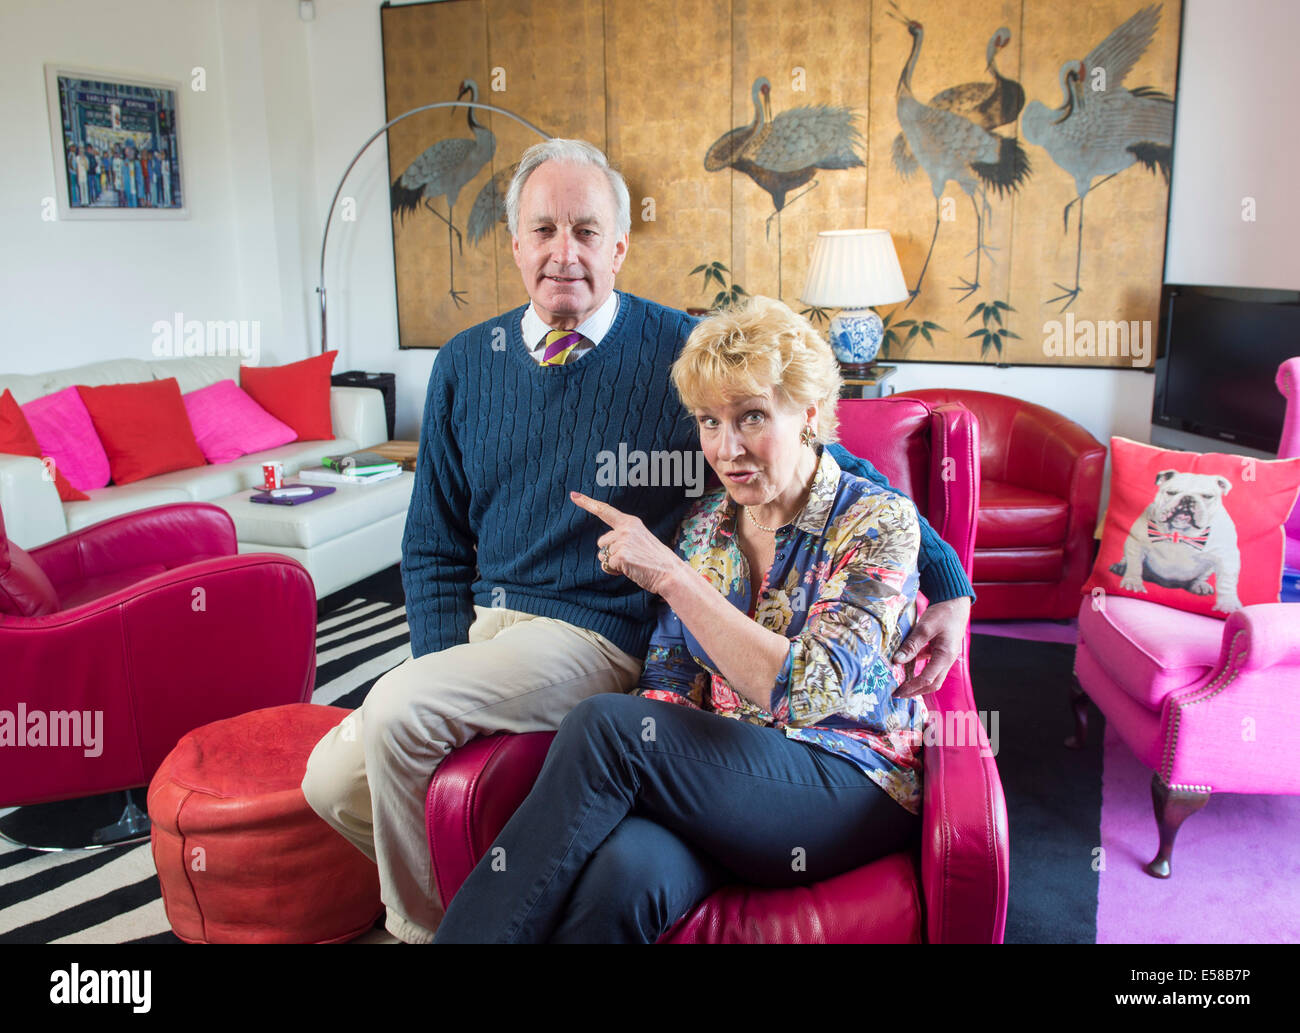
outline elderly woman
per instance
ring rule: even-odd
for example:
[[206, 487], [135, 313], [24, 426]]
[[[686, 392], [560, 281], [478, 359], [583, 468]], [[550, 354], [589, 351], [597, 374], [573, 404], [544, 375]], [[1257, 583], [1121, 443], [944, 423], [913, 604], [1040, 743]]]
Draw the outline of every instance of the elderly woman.
[[672, 371], [674, 385], [697, 422], [701, 448], [723, 487], [702, 497], [680, 526], [672, 549], [659, 542], [636, 517], [574, 492], [572, 500], [610, 526], [599, 540], [601, 567], [613, 577], [627, 577], [664, 600], [637, 691], [585, 699], [564, 719], [534, 788], [450, 904], [434, 942], [653, 942], [705, 896], [728, 882], [782, 888], [823, 880], [905, 847], [919, 832], [922, 701], [893, 695], [904, 675], [890, 660], [911, 625], [917, 587], [918, 517], [910, 500], [842, 470], [823, 444], [835, 441], [839, 370], [829, 347], [809, 323], [776, 300], [755, 297], [745, 307], [715, 315], [696, 325]]

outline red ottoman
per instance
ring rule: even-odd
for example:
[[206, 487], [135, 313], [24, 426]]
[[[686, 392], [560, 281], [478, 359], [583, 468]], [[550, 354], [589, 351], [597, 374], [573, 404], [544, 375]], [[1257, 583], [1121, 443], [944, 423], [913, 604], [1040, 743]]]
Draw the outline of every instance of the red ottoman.
[[311, 811], [300, 788], [307, 760], [315, 744], [350, 712], [346, 709], [308, 704], [294, 704], [262, 709], [200, 727], [183, 737], [157, 770], [148, 791], [152, 849], [168, 918], [176, 935], [187, 942], [228, 943], [344, 942], [368, 930], [382, 911], [376, 865]]

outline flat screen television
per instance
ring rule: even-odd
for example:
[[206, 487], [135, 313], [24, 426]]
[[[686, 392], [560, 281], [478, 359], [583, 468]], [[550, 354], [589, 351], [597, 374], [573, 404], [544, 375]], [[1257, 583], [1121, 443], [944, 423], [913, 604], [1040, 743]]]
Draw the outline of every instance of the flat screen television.
[[1281, 362], [1300, 353], [1300, 291], [1165, 284], [1163, 291], [1156, 361], [1152, 424], [1271, 453], [1277, 452], [1286, 402], [1275, 386], [1276, 371]]

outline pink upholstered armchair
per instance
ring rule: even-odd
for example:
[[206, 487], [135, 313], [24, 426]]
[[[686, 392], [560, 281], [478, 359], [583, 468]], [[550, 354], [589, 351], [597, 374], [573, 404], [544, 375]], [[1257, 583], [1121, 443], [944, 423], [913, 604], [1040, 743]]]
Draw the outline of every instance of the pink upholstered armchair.
[[110, 518], [28, 552], [7, 540], [0, 513], [0, 710], [43, 713], [49, 739], [59, 712], [61, 742], [74, 730], [85, 741], [80, 718], [100, 714], [98, 744], [0, 749], [0, 806], [23, 806], [144, 786], [181, 736], [200, 725], [262, 707], [309, 700], [315, 676], [315, 593], [309, 574], [293, 559], [271, 554], [238, 555], [233, 521], [222, 508], [204, 504], [173, 504]]
[[[867, 866], [803, 888], [776, 890], [731, 885], [709, 896], [664, 935], [660, 942], [689, 943], [716, 942], [1002, 942], [1008, 894], [1008, 841], [1004, 796], [995, 763], [978, 745], [942, 744], [924, 748], [923, 834], [913, 849], [888, 856]], [[960, 406], [931, 405], [913, 398], [841, 401], [841, 441], [851, 451], [868, 459], [913, 500], [970, 569], [979, 489], [979, 430], [970, 413]], [[452, 897], [532, 786], [545, 757], [553, 733], [483, 737], [451, 753], [436, 771], [427, 797], [427, 828], [439, 893], [445, 902]], [[941, 721], [948, 712], [975, 713], [966, 648], [940, 691], [926, 698], [928, 709]]]
[[1082, 745], [1086, 736], [1086, 695], [1094, 701], [1124, 742], [1153, 773], [1151, 788], [1159, 839], [1157, 854], [1144, 868], [1154, 877], [1169, 878], [1173, 845], [1182, 821], [1208, 803], [1211, 793], [1300, 793], [1300, 614], [1295, 603], [1247, 605], [1224, 621], [1173, 609], [1143, 600], [1110, 596], [1098, 607], [1085, 598], [1079, 612], [1079, 636], [1074, 665], [1075, 735], [1068, 745]]
[[[1245, 606], [1224, 621], [1121, 596], [1081, 602], [1072, 694], [1076, 732], [1066, 745], [1079, 748], [1087, 737], [1087, 697], [1091, 698], [1139, 760], [1153, 771], [1151, 787], [1159, 840], [1156, 856], [1144, 868], [1153, 877], [1169, 878], [1173, 845], [1182, 821], [1206, 805], [1212, 793], [1300, 794], [1300, 604], [1278, 603]], [[1293, 402], [1300, 358], [1290, 359], [1279, 368], [1276, 382], [1289, 403], [1278, 457], [1300, 455], [1300, 414]], [[1287, 566], [1300, 566], [1300, 505], [1288, 521]]]

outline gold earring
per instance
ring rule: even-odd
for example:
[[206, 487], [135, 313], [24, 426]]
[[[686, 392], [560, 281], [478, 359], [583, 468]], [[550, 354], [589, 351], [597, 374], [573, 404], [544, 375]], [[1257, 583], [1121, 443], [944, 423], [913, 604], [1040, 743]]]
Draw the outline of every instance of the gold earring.
[[815, 438], [815, 434], [809, 424], [806, 424], [801, 433], [800, 439], [802, 444], [811, 448], [814, 444]]

